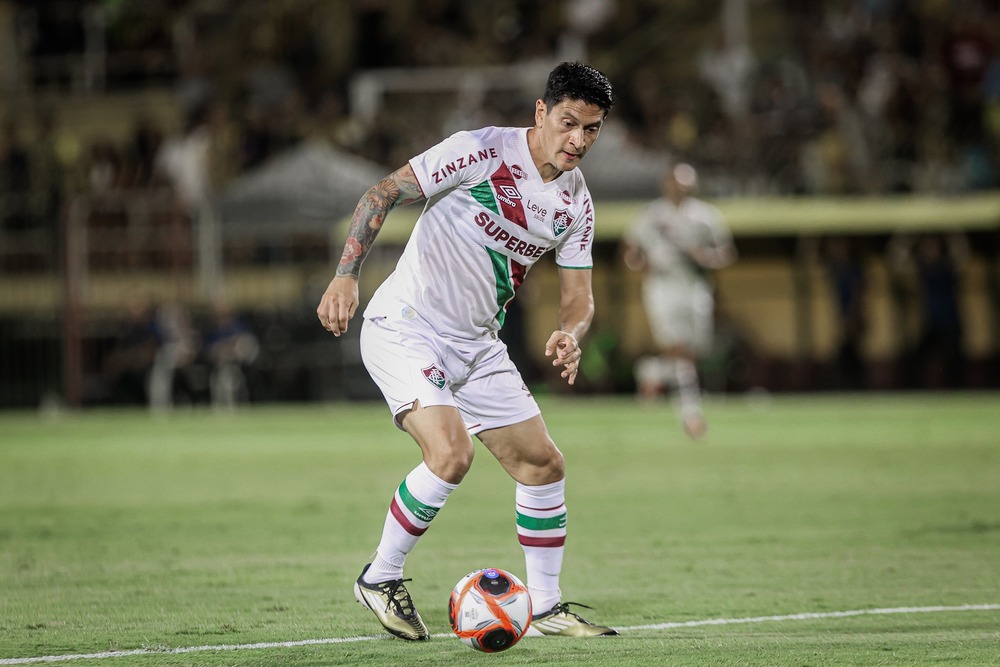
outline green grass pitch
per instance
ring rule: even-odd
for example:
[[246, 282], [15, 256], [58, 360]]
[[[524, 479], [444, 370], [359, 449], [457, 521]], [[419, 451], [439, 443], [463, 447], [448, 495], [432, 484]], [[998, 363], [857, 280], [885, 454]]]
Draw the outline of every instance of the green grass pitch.
[[[644, 406], [626, 398], [542, 398], [543, 415], [567, 459], [569, 532], [563, 579], [564, 599], [591, 605], [582, 614], [624, 630], [620, 637], [589, 640], [527, 639], [501, 655], [477, 654], [447, 635], [446, 599], [455, 582], [473, 568], [494, 564], [523, 576], [523, 559], [514, 534], [513, 484], [479, 443], [473, 469], [409, 559], [410, 590], [434, 637], [421, 645], [390, 639], [354, 600], [350, 586], [375, 546], [391, 493], [419, 458], [415, 444], [393, 428], [382, 404], [257, 407], [231, 414], [184, 410], [159, 419], [143, 411], [97, 411], [49, 416], [0, 412], [0, 665], [77, 654], [65, 665], [395, 665], [494, 664], [515, 665], [997, 665], [1000, 657], [1000, 395], [983, 393], [742, 398], [713, 398], [706, 407], [712, 430], [701, 444], [684, 439], [667, 404]], [[920, 610], [838, 616], [836, 612], [898, 608]], [[745, 623], [697, 624], [714, 619], [756, 619]], [[815, 612], [815, 618], [760, 618]]]

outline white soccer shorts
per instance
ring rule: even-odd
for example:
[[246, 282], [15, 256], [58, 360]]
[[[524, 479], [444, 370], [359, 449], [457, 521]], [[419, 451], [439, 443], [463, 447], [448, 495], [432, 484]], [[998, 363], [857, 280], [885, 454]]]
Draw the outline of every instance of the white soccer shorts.
[[518, 423], [540, 414], [540, 409], [508, 355], [506, 345], [492, 333], [477, 340], [446, 339], [432, 330], [421, 320], [393, 320], [378, 318], [363, 321], [360, 342], [362, 359], [371, 377], [379, 387], [392, 413], [395, 425], [401, 429], [400, 416], [418, 401], [421, 406], [452, 406], [458, 409], [470, 434]]
[[713, 323], [714, 299], [710, 288], [702, 283], [650, 276], [643, 283], [643, 298], [653, 340], [659, 345], [664, 347], [679, 344], [687, 345], [701, 355], [711, 346], [714, 330]]

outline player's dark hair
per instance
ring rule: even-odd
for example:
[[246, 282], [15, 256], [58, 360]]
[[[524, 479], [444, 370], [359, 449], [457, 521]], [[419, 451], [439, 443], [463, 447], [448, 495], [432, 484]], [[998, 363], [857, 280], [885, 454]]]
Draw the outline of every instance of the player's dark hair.
[[600, 107], [606, 116], [613, 106], [614, 100], [612, 87], [607, 77], [595, 68], [580, 62], [563, 62], [553, 69], [549, 76], [543, 97], [546, 107], [550, 109], [555, 105], [567, 99], [583, 101]]

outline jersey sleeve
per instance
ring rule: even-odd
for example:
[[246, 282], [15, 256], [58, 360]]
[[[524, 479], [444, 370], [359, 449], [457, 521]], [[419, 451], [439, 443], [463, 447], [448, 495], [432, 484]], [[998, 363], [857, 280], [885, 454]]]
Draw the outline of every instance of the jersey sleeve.
[[731, 245], [733, 240], [732, 233], [725, 221], [721, 211], [714, 207], [709, 207], [711, 215], [710, 220], [710, 229], [713, 246], [717, 248]]
[[649, 203], [634, 220], [626, 233], [626, 240], [631, 243], [641, 248], [644, 248], [654, 241], [656, 214], [655, 207], [655, 203]]
[[593, 267], [592, 254], [595, 224], [594, 206], [589, 191], [584, 189], [580, 205], [572, 210], [578, 218], [572, 222], [566, 237], [556, 249], [556, 263], [559, 267], [575, 269], [588, 269]]
[[501, 159], [497, 141], [491, 141], [500, 134], [492, 131], [496, 128], [485, 128], [474, 132], [468, 131], [458, 132], [420, 154], [410, 159], [409, 163], [421, 187], [423, 194], [428, 199], [439, 193], [464, 185], [473, 186], [483, 181], [490, 172], [490, 164]]

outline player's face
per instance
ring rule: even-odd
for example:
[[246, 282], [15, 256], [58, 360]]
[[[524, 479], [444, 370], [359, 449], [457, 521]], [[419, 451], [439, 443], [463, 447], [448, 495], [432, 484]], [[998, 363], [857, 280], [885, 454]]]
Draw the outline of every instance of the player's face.
[[691, 195], [691, 188], [681, 184], [673, 175], [667, 175], [664, 180], [663, 191], [667, 198], [677, 203], [681, 202], [686, 198]]
[[537, 163], [540, 157], [543, 166], [539, 168], [544, 178], [550, 175], [554, 178], [560, 172], [569, 171], [576, 168], [598, 137], [604, 120], [604, 112], [600, 107], [578, 100], [566, 99], [548, 109], [542, 99], [536, 102], [536, 126], [539, 130], [539, 138], [542, 155], [535, 158]]

